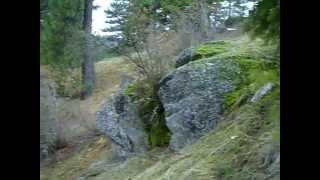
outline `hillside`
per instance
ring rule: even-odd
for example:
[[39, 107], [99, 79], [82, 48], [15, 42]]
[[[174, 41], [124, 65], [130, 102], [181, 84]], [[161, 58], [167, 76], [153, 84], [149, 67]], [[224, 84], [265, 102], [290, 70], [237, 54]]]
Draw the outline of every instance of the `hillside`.
[[[188, 68], [204, 70], [204, 65], [217, 62], [219, 60], [238, 63], [244, 72], [244, 79], [236, 89], [225, 95], [224, 105], [226, 109], [223, 114], [218, 120], [216, 127], [201, 137], [194, 143], [186, 146], [178, 151], [174, 152], [165, 147], [156, 147], [144, 153], [128, 158], [125, 162], [113, 157], [110, 140], [103, 135], [95, 136], [72, 150], [68, 156], [49, 166], [44, 167], [41, 179], [46, 180], [76, 179], [101, 180], [134, 180], [179, 179], [183, 180], [230, 179], [240, 180], [255, 179], [280, 179], [280, 146], [279, 142], [280, 106], [280, 90], [278, 58], [273, 55], [275, 46], [264, 46], [262, 41], [250, 41], [246, 36], [230, 40], [206, 43], [192, 50], [191, 57], [182, 61], [174, 72], [178, 72]], [[81, 110], [87, 113], [87, 119], [93, 123], [95, 119], [94, 115], [101, 105], [102, 100], [115, 94], [119, 88], [122, 76], [134, 76], [132, 67], [120, 58], [96, 62], [97, 86], [92, 97], [80, 103]], [[273, 83], [273, 88], [264, 96], [258, 97], [253, 102], [252, 98], [268, 83]]]

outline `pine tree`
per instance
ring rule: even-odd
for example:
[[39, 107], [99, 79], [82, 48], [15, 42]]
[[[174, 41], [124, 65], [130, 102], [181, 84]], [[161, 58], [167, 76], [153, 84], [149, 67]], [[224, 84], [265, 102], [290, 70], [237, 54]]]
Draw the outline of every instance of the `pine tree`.
[[93, 88], [94, 88], [95, 84], [95, 74], [93, 58], [92, 53], [92, 48], [93, 44], [91, 35], [92, 27], [92, 16], [93, 4], [93, 0], [85, 0], [84, 16], [83, 25], [84, 30], [85, 34], [85, 41], [84, 56], [84, 60], [82, 64], [82, 87], [83, 85], [82, 94], [82, 99], [86, 99], [87, 97], [91, 96]]
[[124, 38], [123, 36], [125, 36], [123, 34], [125, 23], [128, 18], [129, 14], [129, 1], [127, 0], [119, 0], [111, 3], [111, 8], [105, 11], [107, 19], [106, 23], [110, 24], [111, 26], [105, 29], [104, 32], [110, 32], [114, 34], [115, 35], [110, 36], [110, 39], [114, 40], [118, 40]]
[[246, 31], [251, 33], [252, 37], [260, 37], [264, 38], [267, 42], [278, 42], [280, 37], [280, 0], [263, 0], [258, 2], [253, 11], [251, 11], [250, 15], [249, 20], [246, 25]]
[[48, 0], [45, 7], [46, 7], [47, 12], [45, 16], [43, 16], [43, 22], [41, 27], [40, 38], [40, 55], [41, 63], [49, 65], [49, 66], [55, 74], [54, 79], [57, 86], [57, 93], [62, 96], [67, 95], [64, 81], [72, 76], [71, 75], [70, 71], [76, 68], [80, 67], [81, 62], [83, 58], [82, 51], [82, 37], [83, 39], [82, 30], [83, 8], [83, 0]]

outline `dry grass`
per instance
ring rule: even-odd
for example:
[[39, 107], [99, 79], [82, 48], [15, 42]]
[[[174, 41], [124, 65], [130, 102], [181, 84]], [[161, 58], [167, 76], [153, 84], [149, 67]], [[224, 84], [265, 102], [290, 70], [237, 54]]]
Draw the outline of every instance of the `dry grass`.
[[135, 76], [133, 66], [126, 61], [120, 57], [108, 59], [107, 60], [101, 61], [95, 64], [96, 76], [96, 87], [93, 92], [93, 95], [87, 99], [80, 102], [81, 116], [82, 120], [80, 121], [88, 126], [87, 129], [95, 129], [95, 114], [99, 109], [100, 106], [103, 102], [106, 97], [111, 97], [118, 90], [121, 80], [123, 76], [128, 76], [133, 77]]
[[[46, 175], [47, 179], [72, 179], [74, 172], [72, 171], [79, 171], [90, 164], [91, 164], [94, 159], [100, 159], [94, 156], [101, 154], [100, 150], [104, 149], [104, 153], [106, 150], [98, 145], [89, 145], [94, 147], [89, 151], [89, 147], [82, 147], [83, 150], [88, 149], [87, 153], [75, 151], [81, 151], [75, 147], [70, 148], [70, 146], [79, 146], [78, 142], [82, 137], [84, 138], [93, 131], [95, 130], [95, 113], [104, 99], [111, 96], [116, 92], [121, 81], [122, 76], [134, 76], [132, 67], [125, 61], [121, 58], [110, 58], [95, 64], [97, 79], [97, 85], [92, 96], [85, 100], [61, 98], [57, 98], [57, 107], [56, 112], [63, 136], [68, 141], [69, 145], [65, 148], [58, 151], [55, 156], [60, 156], [57, 161], [60, 161], [56, 167], [46, 168], [42, 169], [42, 173]], [[40, 78], [50, 79], [49, 72], [46, 66], [40, 66]], [[76, 160], [75, 162], [74, 156], [81, 157], [83, 160]], [[70, 155], [70, 153], [75, 153], [75, 155]], [[59, 173], [65, 174], [60, 176]], [[66, 171], [62, 170], [66, 167]], [[70, 172], [66, 172], [69, 168]], [[99, 158], [104, 160], [104, 157]], [[48, 171], [50, 172], [48, 176]]]
[[[109, 143], [104, 137], [97, 137], [85, 143], [79, 147], [75, 148], [76, 149], [69, 150], [69, 156], [51, 165], [51, 166], [41, 170], [41, 180], [75, 180], [84, 170], [88, 169], [90, 165], [100, 159], [103, 159], [105, 154], [108, 150], [110, 148]], [[60, 151], [68, 151], [66, 148]], [[67, 152], [61, 152], [65, 154]]]
[[118, 88], [121, 81], [122, 76], [135, 76], [133, 72], [133, 66], [131, 65], [126, 61], [120, 57], [115, 57], [117, 58], [113, 58], [103, 61], [101, 61], [95, 64], [96, 76], [96, 87], [92, 96], [86, 100], [81, 103], [85, 106], [83, 107], [89, 107], [89, 111], [92, 112], [96, 112], [101, 104], [101, 103], [105, 97], [109, 97], [113, 95], [116, 91]]
[[[120, 57], [108, 59], [99, 62], [95, 64], [97, 85], [91, 97], [85, 100], [62, 98], [58, 98], [57, 103], [57, 117], [62, 128], [65, 137], [70, 141], [75, 137], [88, 133], [95, 130], [95, 113], [99, 108], [104, 99], [111, 96], [116, 92], [121, 81], [122, 76], [129, 76], [134, 77], [134, 71], [132, 65], [131, 65]], [[50, 78], [47, 68], [44, 66], [40, 67], [41, 75], [40, 73], [41, 78]]]

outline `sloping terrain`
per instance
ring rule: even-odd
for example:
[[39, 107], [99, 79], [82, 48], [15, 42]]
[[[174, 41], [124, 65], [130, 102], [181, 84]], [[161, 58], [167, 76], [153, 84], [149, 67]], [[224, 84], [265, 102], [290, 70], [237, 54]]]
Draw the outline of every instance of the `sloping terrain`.
[[[225, 103], [228, 109], [219, 121], [217, 127], [201, 138], [194, 144], [187, 146], [178, 152], [172, 152], [166, 148], [156, 148], [142, 155], [133, 157], [123, 162], [112, 158], [109, 143], [103, 136], [92, 138], [71, 152], [69, 156], [43, 170], [43, 180], [114, 180], [168, 180], [185, 180], [230, 179], [234, 180], [263, 179], [280, 179], [280, 137], [279, 133], [280, 115], [280, 87], [278, 67], [271, 62], [278, 58], [272, 55], [273, 46], [262, 46], [262, 42], [258, 41], [253, 42], [244, 37], [229, 41], [225, 44], [219, 45], [207, 43], [198, 48], [198, 56], [194, 63], [202, 63], [201, 59], [210, 57], [228, 59], [238, 59], [244, 67], [249, 66], [251, 61], [258, 62], [268, 62], [260, 64], [259, 68], [248, 71], [249, 84], [245, 84], [235, 91], [229, 94]], [[122, 75], [129, 72], [130, 67], [121, 61], [102, 61], [96, 64], [98, 86], [91, 98], [81, 103], [90, 111], [92, 121], [95, 112], [104, 98], [113, 94], [117, 89]], [[274, 88], [265, 96], [256, 102], [250, 101], [256, 91], [269, 82], [275, 84]], [[259, 69], [263, 65], [263, 70]]]
[[[97, 86], [94, 90], [94, 94], [89, 98], [83, 101], [76, 99], [57, 98], [57, 116], [63, 127], [63, 134], [69, 142], [67, 146], [59, 150], [48, 160], [40, 163], [41, 179], [45, 180], [58, 179], [74, 179], [95, 160], [104, 159], [106, 153], [110, 143], [103, 136], [96, 137], [91, 131], [95, 129], [95, 113], [103, 99], [112, 95], [117, 89], [123, 76], [134, 76], [132, 67], [121, 58], [110, 58], [96, 63], [97, 82]], [[41, 70], [42, 79], [48, 79], [48, 72], [47, 68], [43, 66]], [[102, 154], [99, 158], [99, 153]], [[80, 163], [85, 161], [87, 163]]]

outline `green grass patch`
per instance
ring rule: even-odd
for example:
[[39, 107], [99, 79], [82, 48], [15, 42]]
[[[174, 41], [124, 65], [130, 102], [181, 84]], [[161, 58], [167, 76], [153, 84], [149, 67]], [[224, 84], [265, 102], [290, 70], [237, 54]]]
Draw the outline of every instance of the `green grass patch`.
[[247, 57], [243, 58], [238, 56], [232, 60], [238, 63], [241, 69], [241, 73], [239, 77], [240, 78], [240, 82], [236, 89], [232, 91], [225, 94], [224, 95], [225, 98], [224, 105], [226, 109], [230, 109], [239, 99], [243, 95], [248, 97], [248, 95], [252, 95], [261, 87], [267, 83], [270, 82], [277, 84], [279, 84], [279, 72], [277, 68], [271, 62], [262, 60], [261, 59], [255, 60]]

